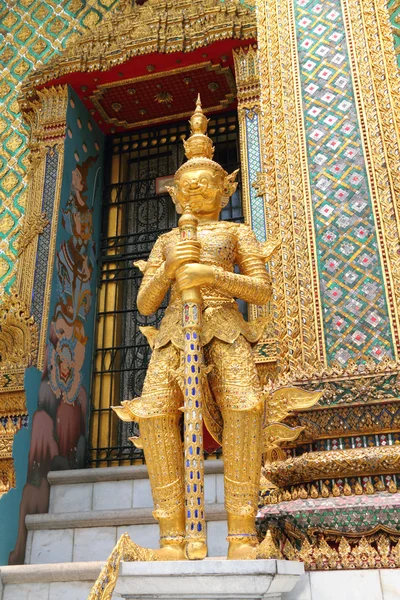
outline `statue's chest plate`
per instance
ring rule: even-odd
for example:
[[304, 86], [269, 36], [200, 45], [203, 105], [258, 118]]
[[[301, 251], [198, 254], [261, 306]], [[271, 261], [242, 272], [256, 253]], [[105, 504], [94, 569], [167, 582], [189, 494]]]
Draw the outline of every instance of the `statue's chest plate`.
[[231, 270], [235, 262], [236, 238], [233, 232], [228, 229], [225, 230], [221, 228], [215, 229], [203, 229], [198, 232], [198, 238], [201, 243], [201, 250], [200, 261], [204, 263], [209, 263], [222, 266], [227, 270]]
[[[198, 239], [201, 243], [201, 247], [200, 262], [207, 264], [211, 264], [222, 267], [227, 270], [232, 270], [235, 262], [236, 248], [236, 239], [235, 230], [231, 228], [229, 224], [220, 223], [216, 226], [209, 227], [205, 226], [198, 229]], [[170, 250], [179, 240], [179, 231], [175, 230], [169, 235], [164, 248], [164, 252], [166, 256]]]

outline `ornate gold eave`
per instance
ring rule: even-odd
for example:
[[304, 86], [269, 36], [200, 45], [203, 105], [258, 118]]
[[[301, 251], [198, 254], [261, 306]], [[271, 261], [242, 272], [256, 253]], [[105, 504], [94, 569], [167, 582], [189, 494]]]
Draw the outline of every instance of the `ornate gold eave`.
[[128, 2], [120, 2], [119, 8], [109, 14], [96, 29], [83, 35], [72, 38], [62, 55], [56, 56], [48, 63], [32, 73], [24, 84], [21, 104], [24, 109], [29, 108], [23, 103], [32, 99], [37, 88], [71, 73], [101, 71], [106, 71], [127, 61], [132, 57], [154, 53], [189, 52], [217, 41], [227, 39], [247, 39], [256, 38], [256, 18], [255, 11], [245, 7], [237, 0], [177, 0], [173, 2], [169, 0], [149, 0], [142, 6], [133, 6]]

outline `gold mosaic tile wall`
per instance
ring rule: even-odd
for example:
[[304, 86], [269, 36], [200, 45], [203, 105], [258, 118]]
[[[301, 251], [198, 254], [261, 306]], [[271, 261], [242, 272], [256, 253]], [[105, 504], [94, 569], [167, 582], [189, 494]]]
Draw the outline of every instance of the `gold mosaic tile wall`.
[[17, 98], [24, 78], [37, 66], [48, 61], [53, 54], [62, 52], [66, 45], [86, 29], [95, 27], [109, 10], [113, 8], [119, 0], [65, 0], [58, 2], [51, 0], [0, 0], [0, 297], [4, 293], [9, 293], [16, 276], [16, 268], [18, 256], [18, 239], [21, 229], [21, 219], [24, 215], [26, 199], [26, 174], [29, 162], [29, 153], [27, 149], [28, 132], [22, 121]]

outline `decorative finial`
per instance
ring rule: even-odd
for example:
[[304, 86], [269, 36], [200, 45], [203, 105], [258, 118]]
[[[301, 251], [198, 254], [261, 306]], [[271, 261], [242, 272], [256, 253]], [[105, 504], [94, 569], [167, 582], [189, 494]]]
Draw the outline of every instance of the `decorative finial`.
[[198, 94], [196, 102], [196, 108], [189, 121], [191, 126], [191, 135], [186, 142], [184, 140], [185, 153], [188, 159], [201, 157], [202, 158], [207, 158], [212, 159], [214, 151], [211, 139], [207, 135], [207, 130], [208, 120], [202, 109], [200, 94]]

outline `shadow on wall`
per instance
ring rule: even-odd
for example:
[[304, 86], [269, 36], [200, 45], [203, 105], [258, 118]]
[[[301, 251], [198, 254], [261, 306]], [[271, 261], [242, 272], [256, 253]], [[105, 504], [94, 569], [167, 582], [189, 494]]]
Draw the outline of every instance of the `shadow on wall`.
[[26, 483], [22, 492], [16, 545], [9, 557], [9, 564], [20, 564], [24, 563], [27, 534], [24, 518], [28, 515], [48, 512], [49, 495], [48, 471], [81, 468], [85, 465], [85, 438], [88, 395], [83, 383], [83, 366], [87, 349], [88, 337], [85, 333], [85, 326], [92, 304], [91, 280], [95, 264], [95, 243], [93, 239], [93, 206], [88, 206], [87, 189], [87, 179], [90, 168], [98, 158], [91, 156], [72, 170], [72, 183], [67, 203], [62, 212], [62, 228], [67, 235], [56, 254], [55, 264], [56, 278], [52, 281], [56, 289], [56, 303], [50, 326], [44, 366], [39, 387], [37, 408], [32, 417], [31, 436]]

